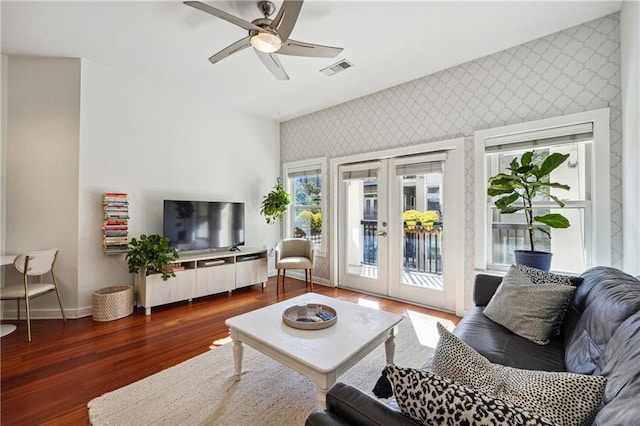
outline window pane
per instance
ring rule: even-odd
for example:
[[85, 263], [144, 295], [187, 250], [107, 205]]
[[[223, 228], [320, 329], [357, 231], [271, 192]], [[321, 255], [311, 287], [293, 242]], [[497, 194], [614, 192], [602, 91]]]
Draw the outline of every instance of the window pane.
[[[552, 199], [547, 194], [538, 193], [534, 201], [534, 215], [544, 215], [550, 213], [560, 213], [570, 221], [570, 227], [566, 229], [554, 229], [544, 225], [540, 226], [552, 235], [550, 240], [542, 231], [533, 231], [535, 250], [553, 252], [552, 269], [569, 272], [582, 272], [586, 267], [586, 233], [589, 228], [585, 222], [589, 215], [588, 209], [591, 196], [591, 142], [579, 142], [534, 149], [534, 161], [541, 162], [552, 152], [569, 154], [569, 159], [551, 173], [549, 181], [569, 185], [571, 190], [551, 189], [551, 194], [573, 205], [558, 209]], [[515, 263], [513, 250], [530, 250], [530, 239], [523, 211], [504, 215], [499, 213], [493, 204], [494, 200], [488, 197], [489, 220], [489, 245], [490, 249], [489, 264], [505, 266]], [[486, 154], [488, 177], [500, 172], [511, 173], [506, 169], [514, 158], [519, 158], [526, 151], [531, 149], [520, 149]]]
[[293, 236], [295, 237], [311, 239], [315, 244], [317, 249], [321, 249], [323, 245], [322, 236], [323, 213], [321, 208], [322, 194], [322, 182], [319, 174], [296, 177], [292, 179], [294, 191], [293, 198], [293, 212], [294, 216], [293, 227]]
[[[569, 154], [569, 159], [552, 172], [549, 177], [550, 181], [570, 185], [571, 190], [551, 189], [551, 194], [563, 200], [577, 201], [582, 200], [591, 200], [590, 181], [591, 143], [579, 142], [581, 143], [569, 143], [557, 146], [547, 147], [534, 150], [534, 161], [541, 162], [551, 153]], [[532, 149], [520, 149], [487, 154], [487, 164], [488, 176], [493, 176], [499, 172], [510, 173], [507, 169], [514, 158], [519, 158], [525, 152]], [[549, 197], [539, 193], [536, 201], [548, 201]]]
[[[584, 270], [586, 265], [585, 240], [585, 208], [572, 208], [566, 207], [562, 209], [534, 209], [534, 215], [540, 215], [550, 213], [560, 213], [569, 219], [571, 226], [566, 229], [555, 229], [542, 225], [551, 235], [551, 239], [539, 231], [534, 231], [534, 242], [536, 250], [549, 252], [553, 253], [553, 265], [556, 270], [571, 272], [580, 272]], [[513, 250], [530, 250], [530, 239], [524, 215], [519, 212], [514, 214], [501, 215], [491, 203], [491, 214], [492, 218], [490, 236], [492, 242], [491, 249], [492, 264], [507, 266], [515, 263]]]

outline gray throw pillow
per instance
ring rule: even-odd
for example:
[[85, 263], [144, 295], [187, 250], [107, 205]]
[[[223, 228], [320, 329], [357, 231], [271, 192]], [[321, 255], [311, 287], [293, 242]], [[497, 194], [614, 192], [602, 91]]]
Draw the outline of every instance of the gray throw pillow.
[[572, 286], [554, 284], [540, 285], [517, 285], [503, 280], [483, 312], [485, 316], [516, 334], [541, 345], [548, 344], [555, 324], [567, 302], [573, 295], [576, 289]]
[[438, 323], [440, 339], [435, 350], [432, 367], [434, 373], [452, 380], [472, 389], [483, 392], [491, 396], [498, 398], [544, 417], [560, 425], [573, 426], [590, 426], [600, 407], [607, 381], [605, 377], [562, 372], [550, 372], [519, 369], [490, 363], [487, 359]]
[[551, 421], [510, 403], [469, 388], [450, 380], [421, 369], [401, 368], [392, 364], [385, 367], [385, 372], [392, 386], [396, 400], [402, 412], [408, 416], [424, 425], [535, 425], [556, 426]]
[[[557, 274], [522, 265], [511, 265], [507, 273], [503, 278], [503, 282], [508, 282], [515, 285], [526, 285], [537, 284], [541, 285], [550, 284], [559, 284], [571, 286], [576, 286], [583, 282], [583, 278], [574, 276], [570, 276]], [[560, 335], [565, 315], [572, 298], [568, 298], [561, 310], [553, 326], [551, 335], [556, 336]]]

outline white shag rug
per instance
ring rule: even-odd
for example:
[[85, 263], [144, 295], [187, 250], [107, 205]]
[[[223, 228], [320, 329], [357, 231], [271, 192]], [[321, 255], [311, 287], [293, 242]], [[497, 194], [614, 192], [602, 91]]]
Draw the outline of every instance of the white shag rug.
[[[304, 424], [305, 419], [317, 406], [317, 387], [308, 379], [244, 344], [243, 373], [241, 381], [234, 381], [232, 343], [229, 343], [129, 385], [95, 398], [88, 403], [89, 419], [93, 425], [234, 425], [298, 426]], [[410, 367], [421, 367], [433, 353], [433, 349], [420, 343], [423, 333], [434, 335], [436, 320], [424, 316], [417, 320], [412, 316], [400, 322], [396, 339], [395, 364]], [[339, 377], [337, 381], [349, 384], [370, 394], [385, 364], [384, 343]], [[430, 346], [435, 347], [431, 341], [427, 340]]]

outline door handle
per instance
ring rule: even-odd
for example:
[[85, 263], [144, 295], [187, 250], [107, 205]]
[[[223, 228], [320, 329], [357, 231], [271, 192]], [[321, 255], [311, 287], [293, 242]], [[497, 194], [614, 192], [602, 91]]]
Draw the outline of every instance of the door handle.
[[385, 231], [378, 231], [377, 235], [382, 237], [386, 237], [387, 236], [387, 232]]

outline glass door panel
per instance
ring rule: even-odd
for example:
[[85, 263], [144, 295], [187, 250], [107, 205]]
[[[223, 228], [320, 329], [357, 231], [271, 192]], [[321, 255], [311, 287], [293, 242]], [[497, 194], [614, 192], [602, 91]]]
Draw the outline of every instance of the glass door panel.
[[386, 194], [384, 178], [386, 168], [382, 162], [364, 163], [366, 164], [346, 165], [340, 167], [340, 178], [341, 176], [339, 207], [340, 211], [339, 230], [341, 254], [340, 259], [340, 285], [378, 294], [386, 294], [386, 285], [384, 279], [387, 270], [386, 263], [386, 221], [379, 206], [386, 206]]
[[[418, 157], [398, 158], [393, 161], [393, 175], [390, 183], [392, 211], [391, 218], [392, 234], [391, 245], [398, 250], [391, 249], [389, 295], [395, 297], [448, 310], [454, 310], [453, 286], [445, 286], [445, 266], [444, 257], [446, 206], [445, 154], [433, 154]], [[394, 257], [393, 253], [401, 254]]]

